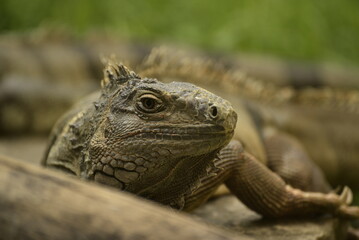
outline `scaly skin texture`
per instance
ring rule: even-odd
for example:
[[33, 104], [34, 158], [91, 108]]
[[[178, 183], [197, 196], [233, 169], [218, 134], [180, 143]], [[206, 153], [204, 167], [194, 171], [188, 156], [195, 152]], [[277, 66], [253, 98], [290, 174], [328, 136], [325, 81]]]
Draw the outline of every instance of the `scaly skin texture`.
[[[58, 122], [53, 131], [50, 144], [43, 162], [46, 166], [57, 168], [80, 177], [118, 188], [178, 209], [190, 211], [203, 203], [223, 182], [241, 200], [250, 208], [267, 217], [310, 216], [322, 213], [329, 213], [343, 217], [359, 217], [359, 208], [347, 206], [351, 201], [351, 191], [345, 187], [338, 196], [335, 192], [326, 193], [329, 188], [323, 176], [315, 166], [295, 139], [269, 128], [264, 131], [261, 140], [268, 149], [263, 153], [267, 159], [267, 165], [279, 173], [274, 173], [254, 156], [253, 148], [236, 140], [231, 141], [236, 129], [237, 115], [229, 102], [203, 89], [188, 83], [178, 82], [164, 83], [148, 78], [142, 78], [122, 65], [111, 63], [106, 67], [101, 92], [90, 96], [76, 106]], [[296, 169], [287, 168], [292, 163], [303, 168]], [[277, 147], [287, 143], [285, 148]], [[307, 193], [303, 190], [317, 191]]]

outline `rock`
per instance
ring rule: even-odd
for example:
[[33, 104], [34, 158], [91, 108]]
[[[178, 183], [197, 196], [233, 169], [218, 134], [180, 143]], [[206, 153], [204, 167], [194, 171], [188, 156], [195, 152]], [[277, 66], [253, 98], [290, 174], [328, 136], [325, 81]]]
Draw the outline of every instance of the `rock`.
[[259, 215], [245, 207], [236, 197], [230, 195], [226, 195], [213, 200], [193, 212], [194, 215], [210, 223], [224, 227], [233, 230], [242, 236], [254, 239], [264, 239], [269, 240], [274, 239], [279, 240], [283, 239], [298, 240], [324, 240], [345, 239], [348, 226], [348, 222], [330, 217], [329, 216], [307, 220], [302, 219], [294, 220], [269, 220], [264, 219]]

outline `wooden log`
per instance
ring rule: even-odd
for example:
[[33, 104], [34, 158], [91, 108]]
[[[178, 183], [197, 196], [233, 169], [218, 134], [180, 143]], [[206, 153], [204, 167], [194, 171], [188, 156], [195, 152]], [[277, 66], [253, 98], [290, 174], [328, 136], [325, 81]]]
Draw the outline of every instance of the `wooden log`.
[[238, 237], [229, 232], [202, 223], [186, 215], [138, 198], [132, 195], [66, 176], [48, 169], [0, 156], [0, 239], [126, 239], [137, 240], [146, 239], [238, 239]]

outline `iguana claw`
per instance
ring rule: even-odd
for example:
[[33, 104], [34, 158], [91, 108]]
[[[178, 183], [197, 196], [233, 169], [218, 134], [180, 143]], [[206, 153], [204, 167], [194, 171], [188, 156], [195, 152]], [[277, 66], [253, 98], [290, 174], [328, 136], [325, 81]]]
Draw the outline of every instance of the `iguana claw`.
[[339, 197], [341, 201], [347, 205], [350, 205], [352, 202], [353, 198], [353, 194], [351, 190], [348, 186], [344, 186], [344, 188], [343, 188]]

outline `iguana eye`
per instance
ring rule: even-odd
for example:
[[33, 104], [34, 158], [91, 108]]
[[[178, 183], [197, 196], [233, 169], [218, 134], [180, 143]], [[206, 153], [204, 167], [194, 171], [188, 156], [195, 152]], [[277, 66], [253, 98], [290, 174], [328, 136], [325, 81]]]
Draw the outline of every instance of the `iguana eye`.
[[161, 100], [155, 96], [151, 94], [145, 94], [141, 96], [140, 96], [137, 102], [137, 108], [141, 111], [148, 113], [152, 113], [161, 111], [163, 108], [163, 104]]

